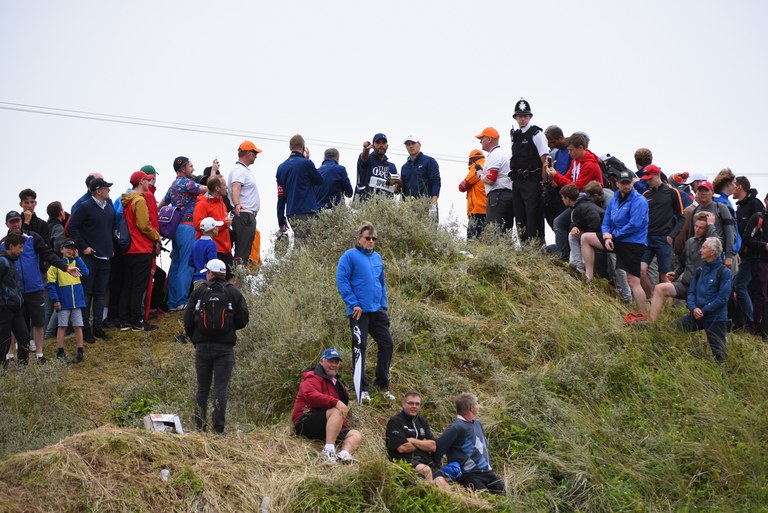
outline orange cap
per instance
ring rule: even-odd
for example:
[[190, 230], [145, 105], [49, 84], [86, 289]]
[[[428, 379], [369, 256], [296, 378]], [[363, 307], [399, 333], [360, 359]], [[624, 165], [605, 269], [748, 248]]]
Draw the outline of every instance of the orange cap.
[[494, 139], [498, 139], [499, 137], [499, 133], [495, 128], [491, 127], [486, 127], [480, 134], [475, 136], [477, 139], [481, 139], [484, 137], [488, 137]]
[[253, 142], [247, 140], [243, 142], [242, 142], [237, 150], [242, 151], [254, 151], [257, 153], [261, 153], [262, 151], [261, 149], [257, 148]]
[[469, 158], [473, 158], [480, 157], [480, 158], [484, 157], [484, 155], [482, 151], [477, 149], [473, 149], [469, 154]]

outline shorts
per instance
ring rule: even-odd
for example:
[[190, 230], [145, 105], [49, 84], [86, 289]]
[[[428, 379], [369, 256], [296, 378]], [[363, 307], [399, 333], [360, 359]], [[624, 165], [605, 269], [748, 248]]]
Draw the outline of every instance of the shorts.
[[686, 300], [689, 288], [689, 286], [682, 283], [683, 282], [676, 281], [671, 283], [675, 290], [675, 299]]
[[[295, 434], [306, 438], [325, 442], [326, 438], [326, 410], [312, 410], [310, 413], [306, 414], [294, 424], [294, 430]], [[346, 437], [350, 430], [347, 428], [342, 428], [335, 442], [340, 444]]]
[[25, 319], [28, 319], [33, 327], [44, 327], [46, 322], [45, 317], [45, 290], [35, 292], [22, 294], [24, 302], [22, 307]]
[[58, 327], [67, 327], [70, 323], [74, 327], [83, 327], [84, 325], [82, 313], [82, 308], [76, 308], [74, 309], [63, 309], [57, 312]]
[[[614, 249], [613, 252], [617, 258], [617, 267], [636, 277], [640, 277], [640, 266], [642, 258], [646, 248], [643, 244], [624, 242], [613, 240]], [[605, 242], [601, 234], [597, 234], [599, 240], [605, 249]]]
[[672, 246], [667, 241], [665, 236], [648, 236], [648, 245], [644, 251], [642, 258], [642, 263], [650, 264], [655, 256], [657, 259], [659, 274], [663, 274], [672, 270]]

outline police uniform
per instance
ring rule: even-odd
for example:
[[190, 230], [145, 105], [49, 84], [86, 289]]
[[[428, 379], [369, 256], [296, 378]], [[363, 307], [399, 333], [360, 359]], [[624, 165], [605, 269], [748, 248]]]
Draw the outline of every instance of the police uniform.
[[[544, 218], [541, 179], [542, 181], [542, 155], [547, 155], [549, 151], [543, 130], [537, 126], [529, 124], [523, 129], [514, 129], [510, 131], [512, 142], [512, 156], [510, 162], [510, 177], [513, 183], [513, 194], [514, 216], [517, 222], [518, 232], [521, 241], [526, 241], [530, 239], [539, 239], [543, 241], [544, 235]], [[522, 98], [515, 104], [515, 115], [524, 114], [532, 115], [529, 103]]]

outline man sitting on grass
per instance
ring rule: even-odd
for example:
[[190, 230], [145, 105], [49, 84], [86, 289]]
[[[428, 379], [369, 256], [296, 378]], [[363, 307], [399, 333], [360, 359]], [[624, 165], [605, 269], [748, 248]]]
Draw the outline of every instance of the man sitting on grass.
[[[319, 363], [312, 369], [303, 374], [293, 410], [292, 418], [295, 434], [304, 437], [325, 442], [325, 446], [320, 455], [325, 463], [334, 464], [339, 460], [346, 463], [352, 461], [352, 454], [359, 445], [362, 439], [360, 431], [350, 429], [347, 417], [349, 412], [349, 396], [344, 383], [337, 377], [341, 358], [336, 349], [330, 348], [324, 350]], [[341, 449], [337, 454], [336, 449], [337, 442], [343, 444]]]

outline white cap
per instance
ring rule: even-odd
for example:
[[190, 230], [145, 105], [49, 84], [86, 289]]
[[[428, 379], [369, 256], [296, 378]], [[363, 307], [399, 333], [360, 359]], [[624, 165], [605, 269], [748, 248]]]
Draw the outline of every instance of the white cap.
[[205, 233], [211, 231], [215, 226], [221, 226], [225, 223], [222, 221], [217, 221], [211, 217], [207, 217], [202, 219], [200, 223], [200, 230]]
[[218, 259], [211, 259], [206, 265], [204, 269], [200, 270], [200, 272], [204, 272], [209, 271], [214, 273], [225, 274], [226, 272], [226, 265], [222, 260]]
[[410, 141], [418, 143], [420, 143], [420, 138], [417, 136], [412, 134], [412, 135], [407, 136], [404, 141], [404, 144]]
[[698, 181], [707, 180], [707, 178], [704, 174], [700, 173], [691, 173], [688, 179], [685, 183], [686, 184], [691, 184], [695, 181]]

